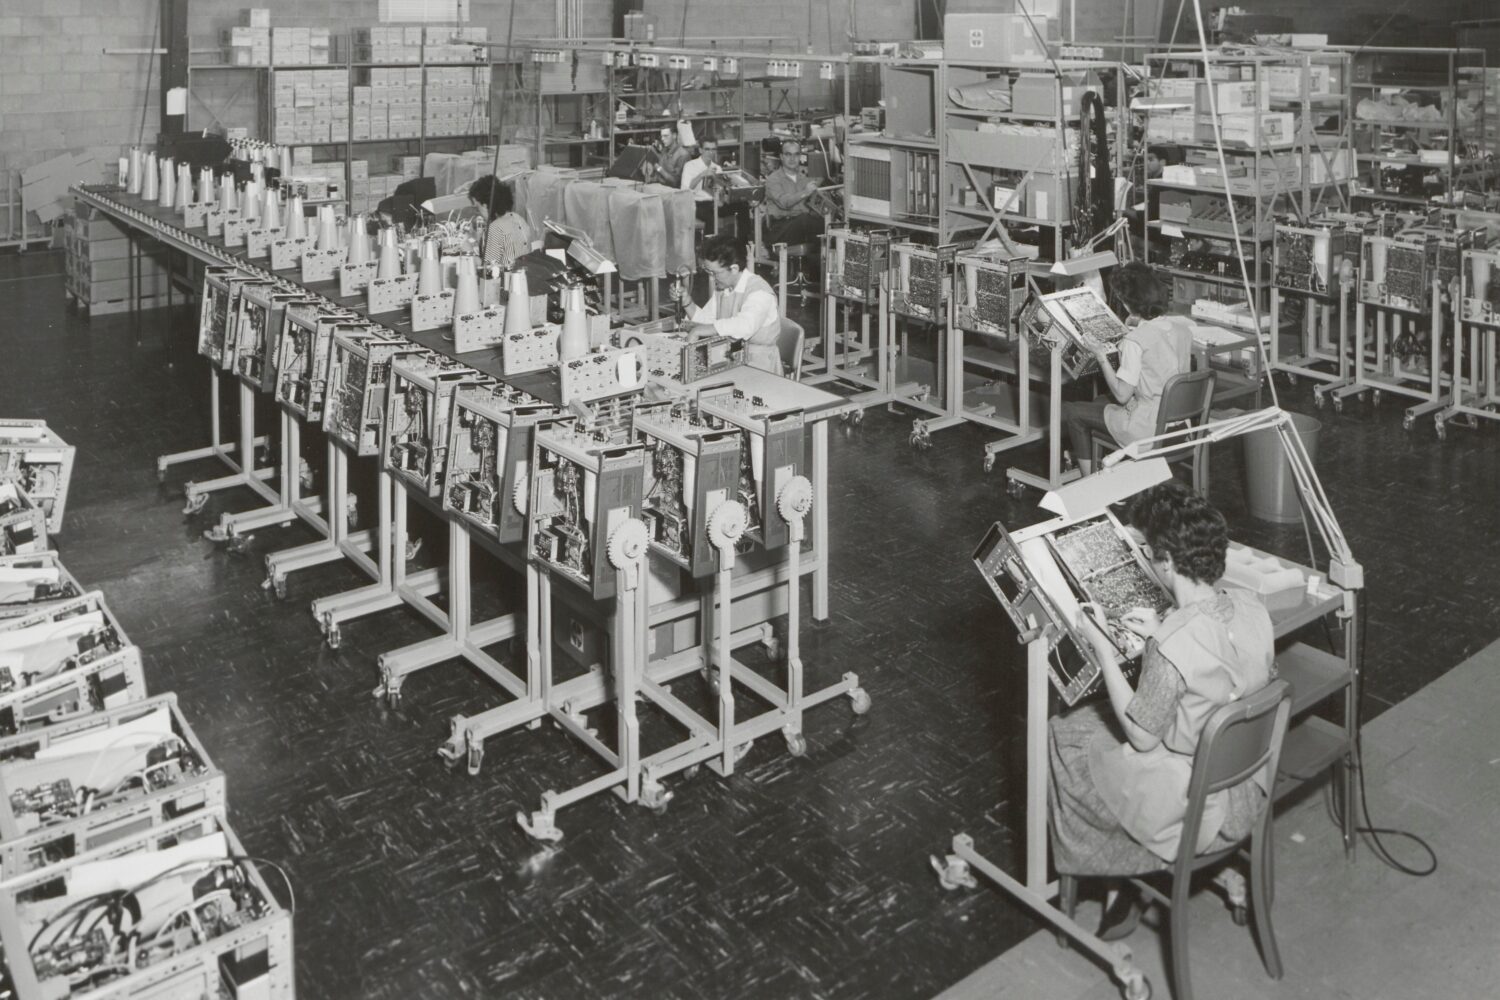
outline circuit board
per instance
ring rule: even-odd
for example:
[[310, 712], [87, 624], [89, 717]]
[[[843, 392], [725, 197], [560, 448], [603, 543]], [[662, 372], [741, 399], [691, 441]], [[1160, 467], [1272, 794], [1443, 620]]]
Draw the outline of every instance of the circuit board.
[[1315, 242], [1312, 234], [1278, 228], [1275, 235], [1276, 268], [1273, 280], [1278, 288], [1307, 292], [1321, 291], [1314, 255]]
[[1171, 597], [1147, 568], [1139, 554], [1127, 540], [1119, 523], [1107, 515], [1101, 516], [1048, 536], [1048, 543], [1081, 602], [1091, 602], [1103, 610], [1111, 640], [1122, 653], [1128, 656], [1139, 653], [1140, 643], [1121, 623], [1123, 616], [1132, 609], [1147, 608], [1162, 617], [1174, 607]]
[[1386, 265], [1383, 280], [1388, 295], [1417, 303], [1426, 301], [1427, 295], [1427, 273], [1425, 248], [1419, 246], [1411, 247], [1391, 244], [1386, 251]]
[[1010, 276], [1004, 272], [981, 267], [976, 273], [976, 312], [979, 319], [1002, 329], [1007, 328], [1011, 310], [1011, 287]]

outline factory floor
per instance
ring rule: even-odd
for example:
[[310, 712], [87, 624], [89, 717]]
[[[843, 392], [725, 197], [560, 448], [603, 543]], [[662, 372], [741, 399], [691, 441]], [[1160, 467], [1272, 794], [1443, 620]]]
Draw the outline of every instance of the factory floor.
[[[103, 592], [144, 655], [152, 692], [174, 691], [229, 784], [231, 819], [251, 853], [284, 862], [297, 889], [298, 990], [306, 997], [930, 997], [1035, 933], [1037, 925], [996, 891], [944, 894], [926, 863], [960, 830], [1013, 869], [1022, 807], [1022, 678], [1014, 635], [968, 557], [992, 520], [1015, 526], [1038, 519], [1035, 494], [1008, 498], [1001, 469], [1009, 460], [1038, 471], [1046, 460], [1039, 445], [1006, 454], [993, 474], [980, 469], [985, 432], [968, 426], [938, 432], [929, 451], [909, 447], [910, 415], [873, 408], [860, 426], [835, 425], [830, 452], [833, 587], [829, 622], [804, 625], [802, 653], [813, 685], [856, 671], [875, 704], [859, 718], [839, 699], [808, 716], [806, 757], [789, 757], [780, 738], [760, 740], [729, 782], [706, 773], [672, 784], [677, 797], [662, 816], [601, 795], [562, 812], [563, 843], [543, 850], [516, 827], [514, 813], [593, 773], [581, 750], [558, 730], [520, 731], [492, 741], [478, 777], [447, 767], [436, 754], [454, 714], [479, 712], [504, 700], [479, 674], [454, 662], [412, 677], [396, 710], [372, 698], [378, 654], [434, 634], [426, 621], [399, 610], [348, 624], [337, 652], [324, 646], [307, 601], [362, 582], [338, 564], [294, 575], [284, 603], [262, 589], [264, 553], [309, 540], [301, 528], [260, 531], [242, 556], [204, 540], [219, 511], [254, 507], [249, 493], [216, 494], [201, 516], [182, 516], [181, 484], [219, 474], [210, 464], [174, 468], [158, 486], [155, 456], [206, 444], [207, 373], [189, 343], [190, 316], [147, 313], [138, 334], [128, 316], [84, 318], [64, 310], [59, 253], [0, 257], [0, 416], [43, 417], [80, 450], [66, 527], [57, 544], [74, 574]], [[1497, 427], [1434, 439], [1429, 422], [1404, 433], [1399, 399], [1354, 403], [1325, 421], [1317, 465], [1352, 546], [1367, 568], [1366, 717], [1377, 718], [1495, 639], [1500, 619]], [[1212, 493], [1238, 538], [1294, 557], [1305, 550], [1301, 530], [1250, 521], [1244, 511], [1237, 446], [1214, 448]], [[1375, 818], [1433, 836], [1432, 815], [1377, 795]], [[443, 552], [440, 524], [417, 519], [428, 563]], [[1307, 381], [1282, 391], [1287, 407], [1313, 413]], [[1283, 880], [1277, 904], [1292, 914], [1302, 887]], [[1388, 879], [1364, 849], [1352, 871]], [[1301, 828], [1312, 844], [1323, 834], [1312, 815]], [[486, 609], [504, 599], [493, 586], [479, 596]], [[1386, 787], [1382, 764], [1372, 765], [1371, 789]], [[1289, 960], [1288, 981], [1316, 974]]]

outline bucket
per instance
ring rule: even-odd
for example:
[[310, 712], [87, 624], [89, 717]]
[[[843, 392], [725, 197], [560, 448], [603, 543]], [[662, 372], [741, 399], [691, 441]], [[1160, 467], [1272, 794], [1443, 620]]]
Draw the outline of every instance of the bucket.
[[[1301, 519], [1301, 504], [1293, 474], [1276, 428], [1249, 433], [1243, 437], [1246, 499], [1249, 511], [1253, 517], [1278, 523], [1295, 523]], [[1290, 413], [1292, 428], [1300, 440], [1310, 463], [1316, 464], [1317, 450], [1322, 424], [1316, 418], [1296, 413]]]

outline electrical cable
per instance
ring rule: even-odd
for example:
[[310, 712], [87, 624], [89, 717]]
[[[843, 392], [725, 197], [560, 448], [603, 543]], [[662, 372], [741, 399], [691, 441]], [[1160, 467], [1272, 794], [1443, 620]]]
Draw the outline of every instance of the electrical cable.
[[[1352, 827], [1354, 833], [1368, 835], [1374, 855], [1389, 867], [1405, 875], [1420, 878], [1432, 875], [1438, 869], [1438, 857], [1430, 844], [1417, 834], [1391, 827], [1377, 827], [1370, 816], [1366, 786], [1362, 738], [1362, 726], [1358, 723], [1365, 691], [1361, 685], [1354, 708], [1357, 717], [1354, 724], [1355, 736], [1354, 763], [1358, 780], [1361, 811], [1365, 825]], [[1424, 868], [1413, 867], [1396, 860], [1382, 840], [1381, 836], [1405, 839], [1414, 843], [1430, 860]], [[1359, 662], [1363, 664], [1368, 624], [1368, 594], [1360, 621], [1358, 641]], [[1342, 828], [1344, 818], [1336, 805], [1334, 811], [1338, 825]], [[1342, 808], [1350, 808], [1346, 801]]]

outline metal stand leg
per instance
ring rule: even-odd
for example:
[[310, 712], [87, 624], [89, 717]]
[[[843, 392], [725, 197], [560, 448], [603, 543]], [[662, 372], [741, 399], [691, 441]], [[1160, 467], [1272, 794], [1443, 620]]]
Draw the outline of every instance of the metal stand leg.
[[[210, 368], [210, 423], [212, 444], [201, 448], [160, 456], [157, 460], [158, 481], [165, 481], [167, 469], [173, 465], [216, 457], [232, 470], [236, 475], [202, 484], [186, 483], [187, 513], [194, 513], [203, 508], [209, 492], [237, 485], [248, 485], [250, 480], [243, 471], [244, 466], [253, 466], [254, 448], [267, 444], [267, 438], [253, 436], [253, 396], [249, 418], [250, 436], [245, 435], [247, 417], [242, 405], [241, 420], [241, 437], [238, 443], [221, 441], [220, 390], [219, 373]], [[256, 480], [268, 479], [275, 473], [275, 469], [260, 469], [253, 473]], [[233, 456], [237, 451], [240, 456], [239, 462]]]
[[380, 579], [381, 567], [367, 555], [375, 541], [371, 531], [349, 532], [352, 517], [347, 477], [347, 453], [331, 440], [326, 444], [325, 499], [321, 506], [327, 513], [327, 518], [303, 515], [304, 519], [325, 535], [323, 539], [309, 544], [280, 551], [266, 556], [267, 579], [266, 586], [274, 589], [278, 597], [284, 597], [286, 577], [289, 573], [345, 558], [373, 578]]
[[310, 515], [317, 520], [311, 522], [315, 528], [326, 533], [326, 527], [318, 515], [321, 505], [317, 498], [309, 502], [302, 499], [300, 478], [301, 458], [300, 422], [284, 408], [280, 416], [281, 429], [279, 490], [272, 504], [251, 511], [222, 514], [218, 525], [204, 535], [214, 542], [227, 542], [238, 552], [252, 539], [252, 532], [263, 527], [283, 526]]

